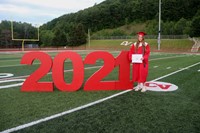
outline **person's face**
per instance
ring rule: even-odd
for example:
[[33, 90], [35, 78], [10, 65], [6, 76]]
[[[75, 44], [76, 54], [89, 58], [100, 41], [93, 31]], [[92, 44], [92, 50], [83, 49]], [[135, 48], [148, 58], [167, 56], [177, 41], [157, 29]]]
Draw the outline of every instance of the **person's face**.
[[144, 40], [142, 39], [144, 39], [142, 35], [138, 35], [138, 41], [140, 41], [140, 42]]

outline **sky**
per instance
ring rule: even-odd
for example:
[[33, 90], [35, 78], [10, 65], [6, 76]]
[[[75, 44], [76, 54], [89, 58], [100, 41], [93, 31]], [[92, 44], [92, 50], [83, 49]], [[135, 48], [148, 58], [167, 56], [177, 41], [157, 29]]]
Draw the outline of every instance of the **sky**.
[[10, 20], [20, 22], [25, 22], [30, 23], [35, 26], [44, 24], [53, 19], [68, 13], [73, 13], [86, 8], [93, 6], [94, 4], [98, 4], [106, 0], [0, 0], [0, 22], [3, 20]]

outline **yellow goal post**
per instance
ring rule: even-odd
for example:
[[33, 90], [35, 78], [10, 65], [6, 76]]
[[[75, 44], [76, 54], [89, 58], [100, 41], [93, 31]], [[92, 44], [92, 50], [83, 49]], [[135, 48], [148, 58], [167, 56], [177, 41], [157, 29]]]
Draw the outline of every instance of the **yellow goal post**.
[[37, 41], [39, 41], [39, 34], [40, 36], [39, 31], [39, 25], [37, 28], [37, 38], [35, 39], [27, 39], [23, 38], [25, 39], [19, 38], [14, 38], [13, 24], [13, 21], [11, 21], [11, 26], [12, 40], [15, 41], [22, 41], [22, 46], [21, 44], [22, 50], [23, 52], [24, 50], [24, 42], [27, 41], [34, 41], [32, 42]]

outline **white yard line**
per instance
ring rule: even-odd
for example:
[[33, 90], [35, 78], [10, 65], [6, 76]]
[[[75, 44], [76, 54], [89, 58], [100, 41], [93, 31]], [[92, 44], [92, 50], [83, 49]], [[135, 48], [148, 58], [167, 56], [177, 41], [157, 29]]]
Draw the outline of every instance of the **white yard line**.
[[166, 69], [171, 69], [171, 67], [167, 67]]
[[[177, 57], [183, 57], [183, 55], [182, 56], [163, 57], [163, 58], [150, 59], [149, 61], [152, 61], [152, 60], [162, 60], [162, 59], [177, 58]], [[7, 80], [7, 79], [25, 78], [28, 77], [29, 75], [25, 75], [25, 76], [11, 77], [11, 78], [8, 78], [6, 79]], [[97, 68], [102, 66], [96, 66], [96, 67], [89, 67], [84, 69], [92, 69], [92, 68]], [[19, 64], [19, 65], [14, 65], [14, 66], [25, 66], [25, 65], [21, 65]], [[72, 71], [72, 69], [71, 70], [65, 70], [64, 72]], [[34, 63], [34, 66], [35, 64], [41, 64], [41, 63]], [[155, 66], [154, 68], [157, 68], [158, 66]], [[52, 72], [49, 72], [48, 74], [51, 74]], [[5, 66], [0, 66], [0, 67], [5, 67]], [[67, 62], [70, 62], [70, 61], [67, 61]], [[3, 79], [0, 79], [0, 80], [3, 80]], [[185, 57], [186, 55], [184, 55]], [[13, 65], [11, 65], [12, 67]], [[114, 52], [113, 52], [114, 53]], [[8, 67], [8, 66], [7, 66]], [[5, 80], [5, 79], [4, 80]]]
[[[23, 56], [19, 57], [19, 59], [6, 60], [0, 60], [0, 62], [6, 62], [19, 61], [20, 62], [22, 57]], [[86, 55], [88, 53], [77, 53], [80, 55]], [[53, 55], [56, 56], [58, 54]], [[39, 64], [41, 63], [36, 63]]]
[[1, 83], [14, 82], [19, 82], [19, 81], [22, 83], [17, 83], [9, 85], [0, 86], [0, 89], [2, 89], [14, 87], [21, 86], [25, 80], [26, 79], [14, 79], [10, 80], [6, 80], [0, 81], [0, 85]]
[[19, 61], [19, 63], [21, 59], [20, 58], [18, 59], [6, 60], [0, 60], [0, 62], [12, 62]]
[[[162, 60], [162, 59], [177, 58], [177, 57], [183, 57], [187, 55], [181, 55], [181, 56], [163, 57], [163, 58], [150, 59], [149, 61], [152, 61], [152, 60]], [[25, 76], [11, 77], [11, 78], [7, 78], [6, 80], [8, 79], [25, 78], [28, 77], [29, 75], [25, 75]], [[90, 69], [90, 68], [97, 68], [102, 66], [97, 66], [97, 67], [89, 67], [89, 68], [85, 68], [85, 69]], [[25, 66], [25, 65], [21, 65], [19, 64], [19, 65], [10, 65], [10, 66]], [[72, 71], [72, 70], [66, 70], [64, 72]], [[34, 63], [34, 66], [35, 64], [41, 64], [41, 63]], [[5, 67], [5, 66], [0, 66], [0, 69], [1, 67]], [[158, 66], [155, 66], [154, 68], [157, 68]], [[51, 74], [52, 72], [50, 72], [48, 74]], [[67, 61], [67, 62], [70, 62], [70, 61]], [[0, 79], [0, 80], [3, 80], [3, 79]], [[115, 53], [115, 51], [113, 53]], [[7, 66], [8, 68], [9, 66]], [[5, 79], [4, 80], [5, 80]]]
[[[1, 133], [7, 133], [16, 131], [26, 128], [30, 127], [37, 124], [51, 120], [62, 116], [68, 114], [84, 109], [92, 106], [103, 102], [110, 99], [126, 93], [132, 91], [132, 89], [128, 90], [126, 90], [115, 94], [99, 100], [83, 105], [70, 110], [65, 111], [48, 117], [37, 120], [29, 123], [25, 124], [12, 128], [2, 131]], [[180, 70], [175, 71], [166, 75], [160, 77], [153, 80], [151, 81], [156, 81], [170, 76], [182, 71], [200, 64], [200, 62], [199, 62], [197, 63], [196, 63], [192, 65], [186, 67]]]
[[176, 56], [164, 57], [160, 58], [150, 59], [150, 61], [163, 59], [169, 59], [173, 58], [182, 57], [189, 56], [187, 55], [179, 55], [181, 56]]
[[[158, 60], [163, 59], [167, 59], [180, 57], [189, 56], [187, 55], [183, 55], [179, 56], [165, 57], [161, 58], [151, 59], [148, 61]], [[15, 67], [20, 66], [26, 66], [22, 64], [18, 64], [16, 65], [12, 65], [0, 66], [0, 68], [5, 67], [12, 67], [17, 66]], [[33, 65], [42, 64], [40, 63], [34, 63]], [[117, 52], [113, 52], [111, 53], [115, 53]]]
[[[5, 67], [14, 67], [17, 66], [15, 67], [20, 66], [24, 66], [26, 65], [19, 64], [17, 65], [10, 65], [4, 66], [0, 66], [0, 68]], [[34, 65], [39, 64], [41, 63], [34, 63]]]
[[157, 78], [151, 81], [156, 81], [170, 76], [182, 71], [186, 70], [197, 65], [200, 65], [200, 62], [196, 63], [187, 67], [181, 69], [168, 74], [161, 77]]
[[[0, 66], [0, 68], [5, 67], [14, 67], [17, 66], [15, 67], [20, 66], [26, 66], [22, 64], [18, 64], [16, 65], [10, 65]], [[87, 55], [87, 53], [77, 53], [80, 55]], [[119, 51], [115, 51], [111, 52], [109, 52], [114, 54], [115, 53], [119, 53]], [[33, 65], [37, 65], [42, 63], [33, 63]], [[7, 62], [12, 61], [10, 60], [5, 61]], [[20, 58], [18, 61], [20, 62], [21, 60]], [[12, 60], [13, 61], [17, 61], [17, 58], [16, 60]], [[71, 61], [67, 61], [65, 62], [69, 62]], [[2, 61], [0, 61], [0, 62], [4, 62]]]
[[[26, 75], [22, 76], [12, 77], [0, 79], [0, 81], [3, 80], [8, 80], [12, 79], [25, 78], [31, 76], [29, 75]], [[95, 66], [91, 67], [86, 67], [84, 68], [85, 70], [90, 69], [103, 67], [101, 66]], [[63, 72], [69, 72], [74, 70], [72, 69], [68, 69], [70, 70], [66, 70]], [[47, 75], [52, 74], [52, 72], [48, 72], [50, 73], [47, 73]], [[0, 74], [1, 74], [1, 73], [0, 72]]]

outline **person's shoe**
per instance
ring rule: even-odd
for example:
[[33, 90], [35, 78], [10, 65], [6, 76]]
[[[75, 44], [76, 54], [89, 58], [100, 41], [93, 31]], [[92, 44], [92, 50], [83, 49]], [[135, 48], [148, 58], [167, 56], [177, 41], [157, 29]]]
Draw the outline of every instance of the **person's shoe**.
[[142, 89], [139, 85], [133, 88], [135, 89], [133, 90], [138, 91]]
[[142, 90], [140, 91], [142, 92], [146, 92], [147, 91], [146, 86], [143, 86]]

